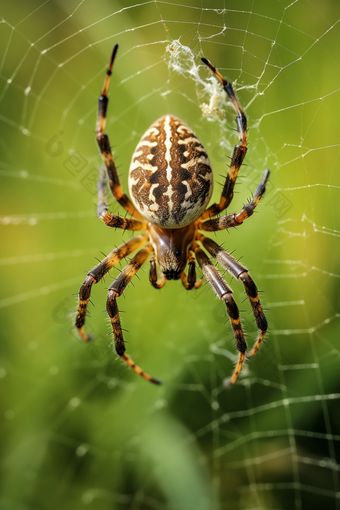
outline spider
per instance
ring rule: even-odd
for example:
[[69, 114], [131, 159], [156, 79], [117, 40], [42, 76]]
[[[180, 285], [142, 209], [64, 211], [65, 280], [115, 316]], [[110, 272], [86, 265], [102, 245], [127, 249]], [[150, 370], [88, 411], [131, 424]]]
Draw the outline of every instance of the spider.
[[[79, 304], [75, 323], [82, 340], [89, 342], [90, 338], [83, 328], [92, 285], [97, 283], [121, 260], [139, 249], [108, 289], [106, 308], [112, 327], [116, 353], [138, 374], [152, 383], [161, 384], [159, 380], [152, 377], [135, 364], [126, 354], [117, 301], [133, 277], [145, 262], [150, 259], [149, 281], [154, 288], [161, 289], [168, 280], [180, 280], [187, 290], [200, 288], [202, 278], [197, 280], [195, 267], [197, 262], [215, 294], [225, 303], [238, 353], [238, 360], [228, 384], [234, 384], [240, 372], [247, 348], [237, 305], [234, 300], [232, 291], [210, 259], [214, 259], [237, 280], [243, 283], [246, 295], [249, 299], [259, 332], [249, 357], [255, 356], [267, 331], [267, 322], [258, 295], [258, 291], [247, 269], [213, 240], [205, 236], [203, 232], [213, 232], [239, 226], [252, 215], [264, 192], [270, 170], [265, 171], [263, 178], [253, 197], [238, 213], [218, 215], [228, 207], [232, 200], [235, 183], [247, 150], [247, 120], [231, 85], [205, 57], [201, 59], [222, 85], [235, 110], [238, 135], [240, 143], [235, 146], [219, 202], [207, 207], [213, 191], [213, 173], [207, 153], [201, 143], [189, 127], [174, 115], [168, 114], [155, 121], [142, 137], [134, 152], [129, 172], [129, 189], [131, 200], [123, 192], [112, 153], [108, 136], [104, 133], [108, 100], [107, 94], [114, 61], [118, 48], [117, 43], [114, 47], [99, 100], [96, 127], [96, 138], [106, 168], [100, 169], [97, 216], [109, 227], [133, 231], [146, 231], [116, 248], [88, 273], [79, 291]], [[127, 218], [109, 213], [106, 197], [106, 171], [108, 176], [110, 189], [115, 199], [132, 217]], [[188, 263], [188, 271], [184, 271]]]

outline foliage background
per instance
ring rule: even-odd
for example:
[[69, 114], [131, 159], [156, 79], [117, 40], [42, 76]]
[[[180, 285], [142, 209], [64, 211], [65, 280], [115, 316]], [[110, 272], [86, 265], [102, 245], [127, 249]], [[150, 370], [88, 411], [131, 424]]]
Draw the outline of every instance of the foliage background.
[[[339, 263], [339, 29], [340, 7], [338, 1], [223, 1], [189, 0], [184, 7], [180, 2], [54, 1], [21, 1], [1, 3], [1, 135], [1, 338], [1, 509], [101, 508], [106, 509], [259, 509], [340, 507], [339, 460]], [[74, 335], [70, 313], [76, 306], [76, 293], [87, 271], [96, 263], [95, 259], [130, 237], [128, 233], [110, 231], [96, 218], [92, 176], [101, 165], [94, 136], [96, 105], [112, 45], [119, 41], [120, 49], [111, 86], [107, 129], [117, 157], [125, 190], [130, 157], [144, 130], [166, 111], [184, 118], [210, 152], [216, 175], [225, 174], [225, 163], [237, 138], [232, 108], [227, 107], [227, 128], [203, 118], [200, 107], [202, 87], [189, 78], [186, 54], [178, 54], [177, 71], [170, 65], [166, 46], [176, 39], [191, 48], [197, 59], [204, 54], [234, 83], [249, 120], [249, 150], [232, 210], [239, 210], [267, 166], [271, 168], [271, 193], [259, 207], [257, 214], [236, 231], [216, 236], [230, 251], [236, 250], [261, 290], [271, 328], [260, 354], [247, 365], [237, 386], [226, 392], [222, 382], [231, 372], [234, 347], [222, 306], [210, 292], [187, 293], [178, 283], [169, 282], [160, 293], [149, 287], [147, 267], [122, 298], [129, 353], [142, 368], [165, 382], [160, 388], [149, 385], [130, 372], [108, 349], [109, 329], [104, 311], [106, 290], [117, 271], [93, 289], [90, 328], [97, 334], [93, 346], [83, 346]], [[251, 344], [255, 331], [241, 286], [233, 282]], [[87, 161], [86, 170], [68, 172], [65, 162], [74, 151]], [[269, 202], [279, 191], [292, 206], [282, 217]], [[51, 146], [53, 136], [62, 144]]]

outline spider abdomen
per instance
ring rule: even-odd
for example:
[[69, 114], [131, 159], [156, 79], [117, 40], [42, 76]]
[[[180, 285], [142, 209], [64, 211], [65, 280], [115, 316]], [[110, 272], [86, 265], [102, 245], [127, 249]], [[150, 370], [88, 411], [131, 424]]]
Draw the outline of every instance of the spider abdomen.
[[210, 161], [202, 144], [188, 126], [178, 118], [172, 115], [166, 115], [156, 121], [144, 134], [133, 154], [129, 172], [129, 189], [131, 198], [137, 210], [151, 223], [164, 228], [181, 228], [195, 221], [205, 210], [210, 200], [213, 189], [213, 175]]

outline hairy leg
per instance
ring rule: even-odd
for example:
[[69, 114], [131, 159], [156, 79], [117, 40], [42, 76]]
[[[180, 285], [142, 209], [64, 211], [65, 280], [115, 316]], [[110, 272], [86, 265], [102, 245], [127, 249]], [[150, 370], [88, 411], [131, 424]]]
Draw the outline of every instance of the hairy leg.
[[215, 216], [227, 208], [232, 200], [235, 183], [238, 176], [239, 170], [245, 157], [247, 150], [248, 139], [247, 134], [247, 119], [235, 94], [231, 85], [207, 59], [202, 58], [203, 63], [207, 65], [222, 85], [229, 99], [232, 103], [237, 115], [236, 120], [238, 135], [240, 143], [234, 147], [233, 153], [219, 203], [215, 203], [206, 210], [201, 217], [201, 220]]
[[90, 339], [83, 327], [85, 322], [87, 308], [90, 298], [92, 285], [99, 282], [105, 275], [112, 268], [121, 260], [141, 247], [148, 239], [148, 233], [136, 237], [130, 240], [126, 243], [113, 250], [105, 259], [88, 273], [79, 291], [79, 302], [75, 324], [83, 341], [89, 341]]
[[227, 214], [215, 219], [211, 219], [204, 221], [200, 221], [198, 224], [198, 229], [205, 231], [213, 231], [224, 230], [229, 228], [236, 227], [240, 225], [253, 214], [255, 209], [259, 202], [265, 191], [265, 187], [267, 180], [269, 176], [269, 170], [266, 170], [263, 179], [261, 183], [257, 188], [253, 197], [251, 201], [246, 204], [238, 214]]
[[216, 259], [218, 263], [230, 273], [235, 279], [240, 280], [243, 284], [254, 314], [256, 324], [259, 330], [258, 336], [252, 349], [247, 356], [250, 357], [254, 356], [259, 348], [266, 333], [268, 326], [266, 318], [264, 314], [258, 294], [257, 288], [246, 267], [239, 262], [231, 255], [211, 239], [204, 236], [200, 235], [199, 239], [202, 243], [205, 249]]
[[117, 353], [136, 373], [152, 383], [161, 384], [159, 380], [152, 377], [135, 364], [130, 357], [125, 354], [125, 347], [117, 302], [117, 298], [121, 296], [126, 287], [133, 277], [148, 258], [152, 249], [151, 244], [138, 252], [124, 268], [114, 282], [109, 286], [106, 307], [110, 320], [114, 336], [115, 349]]
[[143, 219], [139, 212], [135, 208], [130, 199], [123, 192], [116, 166], [114, 161], [108, 136], [104, 132], [106, 121], [108, 102], [107, 94], [108, 90], [114, 62], [118, 48], [118, 44], [116, 44], [113, 49], [108, 70], [107, 71], [102, 91], [98, 101], [98, 111], [96, 127], [96, 134], [97, 141], [108, 175], [110, 188], [113, 195], [123, 208], [133, 216], [138, 219]]
[[105, 169], [101, 167], [100, 172], [100, 176], [98, 186], [98, 200], [97, 215], [108, 227], [134, 231], [138, 231], [147, 230], [148, 224], [146, 220], [142, 221], [134, 219], [130, 219], [123, 217], [119, 215], [115, 215], [108, 212], [108, 207], [106, 199], [106, 192]]
[[204, 275], [215, 293], [221, 300], [225, 302], [227, 313], [229, 317], [234, 338], [236, 343], [236, 347], [239, 352], [239, 356], [236, 366], [232, 375], [227, 384], [233, 385], [235, 382], [240, 372], [247, 348], [243, 332], [238, 308], [233, 298], [232, 290], [226, 283], [216, 268], [211, 262], [203, 250], [197, 247], [195, 250], [196, 257], [199, 264], [202, 269]]

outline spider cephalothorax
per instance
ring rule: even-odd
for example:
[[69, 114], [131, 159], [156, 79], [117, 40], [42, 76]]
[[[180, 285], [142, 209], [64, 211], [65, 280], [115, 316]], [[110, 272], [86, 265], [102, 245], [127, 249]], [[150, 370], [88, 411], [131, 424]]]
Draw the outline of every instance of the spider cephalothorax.
[[165, 275], [166, 279], [179, 279], [187, 264], [189, 248], [193, 245], [195, 238], [195, 224], [190, 224], [189, 226], [176, 229], [166, 229], [150, 225], [149, 228], [150, 241], [153, 247], [156, 259], [160, 268], [161, 272]]
[[[230, 83], [203, 57], [202, 62], [209, 67], [222, 85], [236, 112], [237, 129], [240, 142], [234, 149], [219, 203], [207, 207], [213, 192], [213, 173], [207, 153], [199, 140], [186, 124], [175, 116], [168, 114], [155, 121], [142, 137], [132, 157], [129, 173], [129, 189], [132, 201], [123, 193], [111, 150], [108, 136], [104, 134], [108, 101], [107, 92], [118, 45], [115, 45], [99, 101], [97, 123], [97, 140], [106, 169], [101, 169], [98, 190], [98, 216], [109, 227], [145, 232], [116, 248], [98, 265], [90, 271], [80, 289], [76, 326], [82, 339], [88, 341], [89, 337], [83, 328], [92, 285], [102, 279], [109, 270], [125, 257], [139, 250], [109, 287], [106, 307], [112, 327], [116, 352], [136, 372], [151, 382], [160, 383], [142, 370], [126, 355], [117, 301], [132, 278], [146, 261], [150, 260], [149, 280], [153, 287], [161, 289], [168, 280], [181, 280], [186, 290], [197, 289], [202, 283], [202, 279], [196, 280], [196, 260], [214, 292], [225, 304], [239, 355], [237, 363], [229, 383], [234, 384], [240, 372], [247, 348], [241, 324], [238, 308], [233, 298], [232, 291], [208, 256], [206, 252], [236, 279], [242, 282], [253, 311], [259, 334], [249, 356], [255, 355], [267, 330], [267, 322], [258, 295], [257, 289], [246, 268], [214, 241], [201, 232], [223, 230], [241, 225], [243, 221], [251, 216], [265, 190], [265, 185], [269, 175], [267, 170], [251, 201], [246, 204], [238, 214], [227, 214], [214, 218], [228, 207], [233, 197], [234, 186], [247, 149], [247, 121]], [[123, 208], [131, 215], [131, 219], [108, 213], [106, 202], [105, 170], [108, 176], [112, 194]]]

